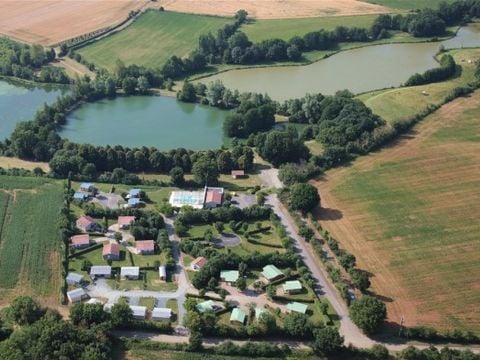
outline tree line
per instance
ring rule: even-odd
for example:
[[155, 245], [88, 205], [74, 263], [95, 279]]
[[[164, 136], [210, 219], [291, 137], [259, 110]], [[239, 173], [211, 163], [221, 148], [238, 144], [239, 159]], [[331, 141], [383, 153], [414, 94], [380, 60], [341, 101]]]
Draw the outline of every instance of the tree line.
[[454, 59], [451, 55], [447, 54], [442, 56], [440, 60], [440, 67], [432, 69], [426, 71], [422, 74], [417, 73], [413, 75], [406, 81], [405, 86], [414, 86], [437, 82], [445, 80], [451, 77], [456, 73], [459, 66], [455, 63]]
[[56, 55], [53, 49], [45, 49], [40, 45], [30, 45], [22, 44], [6, 38], [0, 38], [0, 75], [11, 76], [27, 80], [37, 81], [47, 83], [55, 83], [68, 84], [70, 80], [63, 69], [50, 66], [43, 66], [55, 59]]

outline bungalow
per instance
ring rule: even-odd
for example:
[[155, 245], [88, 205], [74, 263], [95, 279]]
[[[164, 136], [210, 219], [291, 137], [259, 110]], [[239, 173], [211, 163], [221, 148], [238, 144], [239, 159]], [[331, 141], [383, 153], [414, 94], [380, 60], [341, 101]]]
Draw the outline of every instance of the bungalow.
[[88, 234], [80, 234], [82, 235], [77, 235], [73, 236], [70, 238], [71, 242], [73, 248], [78, 249], [80, 249], [88, 247], [90, 244], [90, 238]]
[[239, 271], [237, 270], [221, 270], [220, 277], [221, 280], [231, 285], [235, 283], [239, 277]]
[[127, 230], [130, 226], [135, 220], [135, 216], [119, 216], [117, 221], [119, 229], [123, 230]]
[[140, 273], [140, 268], [137, 266], [130, 266], [126, 267], [121, 267], [120, 276], [121, 279], [124, 280], [135, 280], [139, 279]]
[[278, 269], [275, 265], [270, 264], [263, 267], [261, 274], [268, 282], [271, 282], [278, 279], [283, 277], [284, 275], [282, 271]]
[[70, 272], [67, 274], [66, 281], [68, 285], [76, 285], [81, 283], [84, 279], [83, 280], [83, 275], [76, 273]]
[[120, 260], [120, 248], [119, 244], [115, 243], [108, 243], [103, 246], [102, 257], [106, 260]]
[[92, 183], [82, 183], [80, 186], [80, 192], [90, 193], [95, 194], [97, 190], [94, 184]]
[[292, 280], [294, 281], [287, 281], [282, 285], [284, 293], [287, 294], [292, 294], [299, 293], [302, 289], [303, 288], [301, 282], [297, 280]]
[[142, 320], [146, 318], [147, 308], [144, 306], [137, 306], [131, 305], [129, 306], [132, 311], [133, 315], [133, 318], [138, 320]]
[[222, 188], [215, 188], [207, 187], [206, 190], [204, 205], [205, 208], [210, 209], [215, 208], [222, 205], [224, 189]]
[[191, 262], [190, 266], [192, 270], [197, 271], [201, 269], [207, 262], [207, 259], [204, 257], [197, 257], [196, 259]]
[[209, 310], [211, 310], [215, 312], [219, 311], [222, 308], [216, 304], [211, 300], [207, 300], [196, 305], [196, 309], [201, 313], [203, 313]]
[[245, 171], [243, 170], [232, 170], [231, 173], [233, 179], [237, 179], [245, 177]]
[[231, 314], [230, 318], [230, 322], [238, 322], [242, 324], [244, 324], [246, 317], [246, 316], [245, 312], [238, 308], [234, 308]]
[[86, 292], [83, 288], [78, 288], [67, 292], [67, 297], [70, 303], [73, 303], [78, 302], [84, 299], [88, 298], [88, 294]]
[[136, 250], [137, 254], [144, 255], [149, 255], [154, 254], [155, 247], [155, 243], [154, 240], [138, 240], [140, 241], [136, 241]]
[[98, 278], [110, 278], [111, 276], [112, 271], [111, 266], [91, 266], [90, 271], [90, 277], [94, 280]]
[[139, 206], [141, 203], [140, 199], [138, 198], [130, 198], [127, 203], [127, 207], [131, 207], [130, 208]]
[[290, 312], [295, 312], [303, 314], [306, 314], [308, 307], [309, 306], [298, 302], [292, 302], [288, 304], [287, 305], [287, 310]]
[[86, 193], [82, 192], [75, 192], [73, 198], [76, 200], [83, 200], [83, 201], [87, 199], [88, 199], [88, 195]]
[[81, 230], [85, 232], [101, 232], [102, 228], [100, 224], [96, 223], [94, 219], [92, 217], [83, 215], [76, 222], [76, 227]]
[[130, 190], [127, 196], [128, 199], [135, 198], [140, 198], [141, 196], [141, 190], [137, 188], [135, 188]]
[[172, 310], [168, 308], [161, 308], [155, 307], [152, 311], [152, 320], [161, 321], [168, 321], [171, 319], [172, 315]]
[[161, 280], [165, 281], [166, 279], [167, 274], [166, 269], [166, 267], [162, 265], [162, 266], [159, 267], [159, 274], [160, 280]]

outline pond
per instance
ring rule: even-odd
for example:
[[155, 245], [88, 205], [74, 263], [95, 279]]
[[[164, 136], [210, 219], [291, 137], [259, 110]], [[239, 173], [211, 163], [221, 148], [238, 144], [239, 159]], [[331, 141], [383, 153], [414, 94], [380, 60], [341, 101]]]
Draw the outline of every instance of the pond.
[[89, 143], [95, 145], [120, 145], [129, 147], [152, 146], [162, 150], [168, 150], [181, 147], [194, 150], [212, 149], [221, 147], [224, 142], [222, 124], [228, 112], [202, 105], [177, 102], [174, 98], [158, 96], [131, 96], [127, 97], [119, 97], [113, 100], [105, 100], [93, 103], [84, 104], [67, 117], [67, 123], [58, 134], [63, 137], [78, 143]]
[[443, 42], [391, 44], [364, 47], [342, 52], [325, 59], [306, 66], [268, 67], [227, 71], [201, 80], [204, 84], [218, 79], [222, 81], [227, 88], [236, 89], [242, 92], [249, 92], [267, 93], [274, 99], [280, 101], [288, 99], [301, 97], [308, 93], [334, 94], [338, 90], [348, 89], [354, 93], [359, 93], [379, 89], [398, 86], [405, 82], [413, 73], [420, 73], [438, 66], [434, 56], [442, 43], [447, 48], [474, 47], [480, 46], [480, 25], [476, 23], [460, 29], [455, 37]]
[[44, 103], [53, 103], [59, 95], [65, 92], [65, 88], [44, 86], [40, 87], [36, 86], [31, 86], [21, 83], [0, 80], [0, 142], [8, 137], [15, 128], [16, 123], [21, 121], [33, 119], [36, 112]]

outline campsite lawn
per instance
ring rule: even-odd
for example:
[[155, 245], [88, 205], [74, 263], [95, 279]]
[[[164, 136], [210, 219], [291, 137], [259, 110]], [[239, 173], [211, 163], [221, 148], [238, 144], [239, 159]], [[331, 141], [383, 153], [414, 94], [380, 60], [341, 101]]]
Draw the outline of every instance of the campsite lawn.
[[24, 293], [46, 297], [58, 290], [60, 283], [60, 257], [58, 251], [60, 240], [57, 221], [62, 203], [63, 190], [61, 183], [44, 178], [0, 176], [0, 293], [3, 299], [8, 300], [8, 292], [18, 287]]
[[479, 276], [480, 244], [478, 240], [480, 209], [480, 168], [480, 93], [476, 92], [472, 97], [456, 99], [428, 117], [392, 147], [360, 159], [347, 168], [336, 169], [327, 173], [324, 181], [318, 183], [322, 197], [322, 208], [335, 209], [336, 217], [331, 217], [332, 211], [320, 210], [318, 215], [323, 227], [329, 230], [342, 245], [356, 256], [359, 267], [372, 273], [373, 290], [387, 300], [390, 321], [398, 322], [403, 315], [407, 326], [418, 324], [444, 329], [460, 328], [480, 333], [480, 310], [478, 306], [480, 295]]
[[456, 63], [462, 67], [461, 74], [447, 81], [419, 86], [382, 90], [363, 94], [357, 97], [366, 104], [376, 114], [380, 116], [389, 122], [407, 119], [424, 110], [431, 105], [436, 105], [442, 103], [447, 95], [449, 95], [454, 88], [464, 86], [473, 81], [475, 65], [472, 61], [469, 65], [468, 60], [477, 59], [480, 55], [480, 49], [460, 49], [448, 51], [454, 56]]
[[199, 35], [214, 32], [228, 23], [233, 22], [231, 18], [156, 11], [151, 10], [143, 14], [132, 24], [125, 29], [119, 32], [77, 50], [84, 58], [100, 67], [113, 71], [118, 58], [128, 65], [132, 64], [141, 65], [153, 68], [161, 67], [170, 56], [175, 55], [182, 57], [187, 55], [196, 48]]

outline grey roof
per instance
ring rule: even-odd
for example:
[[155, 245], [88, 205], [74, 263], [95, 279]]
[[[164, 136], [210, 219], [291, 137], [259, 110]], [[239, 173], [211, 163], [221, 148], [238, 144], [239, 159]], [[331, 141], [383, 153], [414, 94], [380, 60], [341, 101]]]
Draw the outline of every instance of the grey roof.
[[82, 288], [78, 288], [67, 292], [67, 297], [71, 299], [81, 299], [86, 293], [84, 289]]
[[162, 277], [166, 277], [166, 267], [162, 265], [162, 266], [159, 267], [159, 276]]
[[133, 316], [136, 317], [145, 317], [146, 315], [147, 308], [145, 306], [141, 306], [131, 305], [129, 306], [133, 313]]
[[168, 308], [157, 308], [157, 307], [153, 309], [152, 314], [152, 318], [170, 319], [172, 314], [172, 310]]
[[121, 276], [139, 276], [140, 268], [138, 267], [131, 266], [129, 267], [121, 267]]
[[90, 275], [110, 275], [111, 273], [111, 266], [92, 266], [90, 270]]
[[77, 273], [69, 272], [66, 278], [67, 282], [73, 282], [78, 283], [82, 281], [83, 279], [83, 275]]

